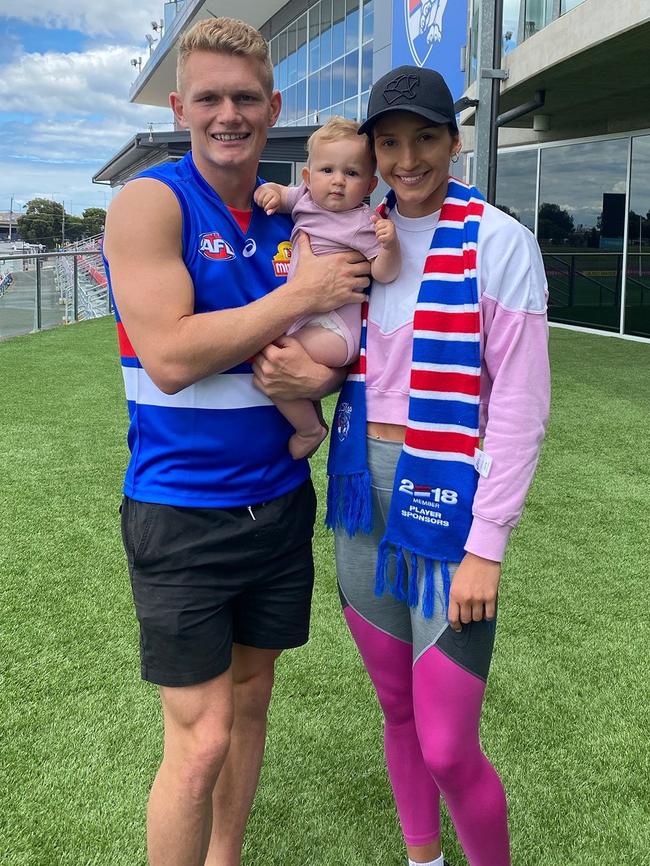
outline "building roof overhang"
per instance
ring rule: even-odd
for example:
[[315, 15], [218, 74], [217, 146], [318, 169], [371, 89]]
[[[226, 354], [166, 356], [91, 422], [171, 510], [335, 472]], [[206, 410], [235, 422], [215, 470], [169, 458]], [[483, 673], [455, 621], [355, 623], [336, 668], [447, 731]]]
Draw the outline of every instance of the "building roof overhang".
[[[169, 132], [140, 132], [131, 139], [93, 176], [92, 181], [98, 184], [108, 184], [114, 187], [124, 183], [144, 168], [164, 162], [182, 158], [191, 146], [189, 130]], [[302, 127], [276, 127], [268, 130], [267, 148], [261, 159], [266, 158], [274, 144], [290, 143], [295, 140], [292, 150], [302, 151], [302, 143], [319, 127], [313, 126]]]
[[[129, 96], [131, 102], [167, 107], [169, 93], [176, 88], [176, 47], [181, 34], [198, 21], [220, 16], [242, 18], [242, 0], [187, 0], [184, 8], [176, 17], [169, 28], [164, 34], [160, 43], [150, 56], [132, 87]], [[287, 0], [257, 0], [247, 4], [246, 21], [258, 29], [286, 4]]]
[[[612, 16], [611, 0], [589, 0], [563, 15], [525, 41], [505, 57], [503, 65], [508, 71], [508, 78], [501, 86], [499, 113], [506, 112], [532, 100], [536, 91], [545, 91], [545, 104], [538, 112], [550, 118], [549, 138], [561, 136], [563, 129], [583, 128], [586, 135], [604, 133], [639, 125], [639, 118], [650, 118], [650, 89], [648, 85], [648, 46], [650, 42], [650, 3], [641, 16], [635, 4], [625, 4]], [[512, 127], [530, 128], [534, 122], [531, 112], [508, 125]], [[475, 112], [474, 108], [461, 112], [461, 125], [474, 125]], [[464, 95], [476, 98], [476, 83]]]

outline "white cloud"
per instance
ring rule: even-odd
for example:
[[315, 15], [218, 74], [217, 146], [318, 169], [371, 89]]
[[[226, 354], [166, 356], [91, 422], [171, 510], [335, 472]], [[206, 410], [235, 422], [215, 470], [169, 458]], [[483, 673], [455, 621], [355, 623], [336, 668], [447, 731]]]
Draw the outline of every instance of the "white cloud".
[[49, 52], [43, 54], [19, 52], [10, 65], [0, 68], [0, 108], [11, 114], [2, 122], [3, 134], [0, 138], [0, 210], [8, 209], [10, 195], [17, 194], [25, 201], [38, 195], [56, 193], [59, 199], [79, 203], [70, 212], [77, 212], [87, 206], [103, 204], [104, 190], [91, 184], [91, 176], [137, 132], [146, 130], [151, 122], [157, 130], [171, 129], [171, 110], [128, 103], [128, 92], [135, 73], [129, 62], [136, 49], [122, 46], [106, 46], [68, 54]]
[[[12, 63], [0, 68], [0, 85], [1, 109], [6, 112], [22, 112], [40, 116], [53, 117], [61, 115], [80, 116], [108, 113], [122, 117], [135, 119], [142, 116], [142, 107], [128, 103], [128, 92], [135, 75], [130, 60], [139, 52], [137, 48], [126, 46], [107, 46], [83, 52], [64, 53], [48, 52], [43, 54], [23, 52], [14, 58]], [[160, 118], [159, 109], [151, 108], [146, 110]]]
[[160, 20], [163, 9], [163, 0], [140, 0], [136, 3], [131, 0], [111, 0], [110, 4], [103, 0], [86, 0], [82, 3], [76, 0], [17, 0], [6, 0], [3, 4], [3, 14], [28, 23], [54, 28], [65, 28], [77, 30], [90, 36], [112, 36], [129, 37], [140, 42], [145, 33], [150, 31], [150, 22]]

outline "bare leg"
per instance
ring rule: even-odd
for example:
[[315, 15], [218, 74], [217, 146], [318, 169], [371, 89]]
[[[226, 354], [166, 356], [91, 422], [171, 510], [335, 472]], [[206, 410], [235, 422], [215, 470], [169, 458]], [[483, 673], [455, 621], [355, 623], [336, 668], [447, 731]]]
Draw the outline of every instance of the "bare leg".
[[228, 754], [233, 705], [231, 675], [229, 670], [218, 677], [200, 685], [174, 688], [160, 687], [164, 719], [164, 755], [150, 794], [147, 825], [149, 866], [202, 866], [208, 846], [212, 821], [211, 798], [215, 783]]
[[[295, 460], [311, 455], [319, 446], [327, 435], [327, 430], [322, 424], [311, 401], [306, 399], [278, 400], [274, 401], [278, 409], [297, 431], [289, 441], [289, 451]], [[331, 367], [342, 367], [347, 362], [348, 348], [345, 339], [338, 334], [323, 327], [314, 325], [302, 328], [293, 335], [302, 345], [315, 362]]]
[[234, 644], [232, 670], [234, 696], [234, 719], [228, 756], [213, 793], [213, 812], [212, 837], [204, 866], [239, 866], [245, 829], [257, 786], [263, 757], [266, 736], [267, 714], [273, 682], [275, 661], [280, 651], [257, 649]]
[[441, 853], [440, 839], [438, 838], [435, 842], [425, 846], [406, 846], [408, 858], [416, 863], [428, 863], [440, 857]]

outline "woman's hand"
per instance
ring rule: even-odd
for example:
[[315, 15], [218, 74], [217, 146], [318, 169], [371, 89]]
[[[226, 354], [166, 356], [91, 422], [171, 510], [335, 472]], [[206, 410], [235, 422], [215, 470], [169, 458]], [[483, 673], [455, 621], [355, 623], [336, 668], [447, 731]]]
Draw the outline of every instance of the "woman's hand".
[[448, 621], [454, 631], [461, 631], [462, 625], [484, 619], [494, 619], [496, 615], [496, 602], [501, 573], [501, 563], [483, 558], [471, 553], [466, 553], [454, 575], [451, 586], [448, 615]]

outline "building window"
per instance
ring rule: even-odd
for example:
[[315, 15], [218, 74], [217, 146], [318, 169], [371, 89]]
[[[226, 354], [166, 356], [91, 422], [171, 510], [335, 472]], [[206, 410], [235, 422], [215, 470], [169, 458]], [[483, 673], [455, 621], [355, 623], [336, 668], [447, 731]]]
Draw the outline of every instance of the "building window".
[[619, 140], [603, 140], [542, 149], [537, 236], [544, 258], [549, 288], [549, 315], [552, 320], [608, 330], [619, 331], [620, 326], [627, 150]]
[[650, 337], [650, 134], [632, 138], [631, 186], [628, 219], [625, 307], [625, 333], [636, 336]]
[[513, 217], [534, 232], [535, 227], [536, 186], [537, 168], [537, 150], [528, 150], [511, 152], [504, 150], [498, 153], [496, 201], [496, 206]]
[[374, 0], [317, 0], [307, 11], [270, 41], [271, 56], [275, 77], [275, 86], [282, 92], [284, 107], [278, 125], [321, 124], [334, 113], [357, 119], [364, 115], [373, 72], [373, 26]]

